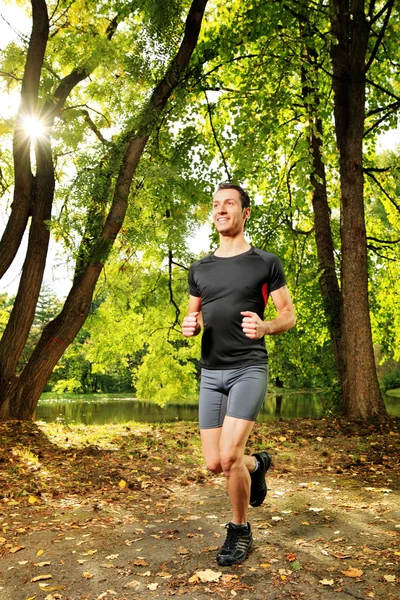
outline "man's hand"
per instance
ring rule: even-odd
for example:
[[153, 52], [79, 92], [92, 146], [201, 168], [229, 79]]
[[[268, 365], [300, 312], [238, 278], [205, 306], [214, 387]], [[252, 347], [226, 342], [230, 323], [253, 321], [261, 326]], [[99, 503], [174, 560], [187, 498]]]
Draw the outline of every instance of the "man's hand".
[[242, 328], [243, 332], [248, 338], [257, 340], [263, 337], [267, 333], [266, 328], [266, 324], [256, 313], [249, 311], [244, 311], [240, 313], [244, 317], [242, 321]]
[[191, 337], [196, 335], [200, 332], [201, 326], [198, 320], [199, 311], [195, 312], [188, 313], [190, 314], [184, 318], [182, 325], [182, 334], [186, 337]]

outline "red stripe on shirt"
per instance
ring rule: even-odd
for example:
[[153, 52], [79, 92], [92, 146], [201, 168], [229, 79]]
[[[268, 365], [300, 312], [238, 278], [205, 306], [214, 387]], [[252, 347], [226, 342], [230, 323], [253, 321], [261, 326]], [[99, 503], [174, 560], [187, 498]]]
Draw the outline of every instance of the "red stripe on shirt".
[[268, 286], [266, 282], [262, 287], [262, 293], [264, 300], [265, 307], [267, 304], [269, 295], [268, 292]]

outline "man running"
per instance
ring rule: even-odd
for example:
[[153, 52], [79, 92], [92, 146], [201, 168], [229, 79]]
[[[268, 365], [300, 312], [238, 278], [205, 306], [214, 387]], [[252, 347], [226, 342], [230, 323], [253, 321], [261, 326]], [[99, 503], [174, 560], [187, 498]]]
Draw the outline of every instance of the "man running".
[[[239, 186], [226, 183], [219, 186], [212, 203], [212, 220], [219, 234], [220, 244], [216, 251], [191, 265], [189, 276], [190, 295], [188, 313], [183, 321], [182, 332], [185, 337], [196, 336], [203, 328], [201, 363], [202, 368], [199, 407], [199, 417], [203, 454], [208, 469], [215, 473], [224, 472], [233, 513], [232, 520], [227, 526], [227, 537], [217, 556], [218, 565], [225, 566], [236, 564], [246, 559], [253, 543], [251, 528], [247, 520], [248, 505], [258, 506], [264, 501], [267, 491], [265, 476], [272, 460], [267, 452], [245, 455], [245, 446], [266, 395], [268, 372], [268, 357], [263, 336], [282, 333], [294, 326], [296, 318], [280, 261], [274, 254], [252, 247], [244, 238], [244, 226], [250, 215], [250, 200], [248, 194]], [[276, 319], [263, 321], [264, 309], [270, 295], [277, 310]]]

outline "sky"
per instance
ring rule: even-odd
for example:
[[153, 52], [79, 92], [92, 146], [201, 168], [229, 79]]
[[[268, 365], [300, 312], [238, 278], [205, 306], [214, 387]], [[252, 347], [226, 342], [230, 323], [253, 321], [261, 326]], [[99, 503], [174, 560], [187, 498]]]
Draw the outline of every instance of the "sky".
[[[44, 278], [44, 283], [53, 289], [60, 298], [64, 297], [69, 293], [73, 272], [66, 267], [66, 259], [61, 245], [52, 240], [50, 246]], [[26, 18], [14, 1], [7, 4], [3, 2], [0, 9], [0, 51], [19, 34], [28, 35], [31, 27], [30, 19]], [[16, 293], [27, 244], [28, 232], [24, 236], [24, 240], [9, 270], [0, 282], [0, 292], [7, 292], [10, 296]], [[211, 230], [210, 225], [202, 225], [194, 235], [188, 239], [189, 247], [194, 255], [209, 249], [209, 237]], [[18, 105], [18, 94], [11, 97], [0, 93], [0, 118], [7, 118], [14, 114]], [[379, 150], [393, 149], [400, 144], [400, 129], [386, 132], [379, 137], [378, 146]], [[7, 222], [7, 213], [0, 204], [0, 235]]]

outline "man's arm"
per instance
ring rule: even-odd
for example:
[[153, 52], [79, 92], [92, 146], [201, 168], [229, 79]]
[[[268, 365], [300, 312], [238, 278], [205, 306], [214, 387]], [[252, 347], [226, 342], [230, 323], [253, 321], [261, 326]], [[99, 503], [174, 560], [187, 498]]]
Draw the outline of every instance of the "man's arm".
[[272, 320], [266, 321], [261, 320], [256, 313], [248, 311], [240, 312], [243, 316], [242, 325], [242, 329], [245, 335], [252, 339], [259, 339], [266, 335], [276, 335], [286, 331], [293, 327], [296, 322], [296, 318], [290, 294], [286, 286], [284, 286], [270, 293], [278, 314], [276, 318]]
[[186, 337], [190, 337], [198, 335], [200, 333], [202, 326], [201, 299], [198, 297], [190, 295], [189, 299], [188, 310], [188, 315], [184, 319], [182, 325], [182, 334]]

